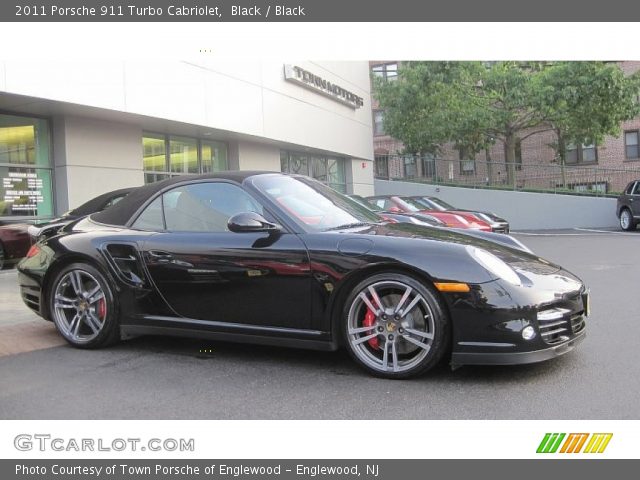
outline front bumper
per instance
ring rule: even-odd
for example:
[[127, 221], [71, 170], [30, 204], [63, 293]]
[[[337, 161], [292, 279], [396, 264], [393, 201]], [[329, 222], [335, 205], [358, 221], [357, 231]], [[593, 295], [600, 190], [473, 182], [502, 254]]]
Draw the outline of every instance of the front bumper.
[[468, 353], [462, 353], [460, 352], [452, 354], [451, 363], [454, 365], [510, 365], [536, 363], [552, 359], [570, 352], [579, 343], [587, 336], [584, 331], [571, 339], [563, 343], [539, 350], [524, 352], [506, 352], [484, 353], [480, 352]]
[[455, 365], [473, 364], [484, 365], [524, 364], [548, 360], [569, 352], [585, 338], [589, 308], [589, 292], [578, 280], [573, 282], [574, 288], [562, 290], [559, 285], [565, 284], [574, 277], [564, 270], [549, 276], [546, 288], [508, 287], [505, 282], [498, 281], [473, 286], [467, 294], [450, 295], [446, 298], [453, 320], [453, 344], [451, 362]]

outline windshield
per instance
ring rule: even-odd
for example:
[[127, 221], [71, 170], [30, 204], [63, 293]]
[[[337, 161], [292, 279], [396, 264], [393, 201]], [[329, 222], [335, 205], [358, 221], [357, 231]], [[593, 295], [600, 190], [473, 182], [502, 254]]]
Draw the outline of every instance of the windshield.
[[402, 203], [402, 204], [406, 206], [406, 210], [414, 212], [425, 210], [425, 206], [421, 204], [415, 200], [410, 198], [401, 198], [403, 199], [399, 199]]
[[440, 199], [435, 197], [424, 198], [434, 204], [441, 210], [455, 210], [455, 207]]
[[358, 195], [349, 195], [348, 197], [364, 207], [375, 212], [383, 212], [384, 210], [376, 205], [368, 202], [367, 200], [362, 197]]
[[445, 210], [437, 204], [431, 201], [429, 198], [425, 197], [414, 197], [413, 200], [417, 203], [421, 205], [422, 205], [423, 209], [433, 210], [437, 210], [441, 211]]
[[256, 188], [277, 204], [292, 217], [310, 229], [316, 231], [324, 231], [352, 225], [380, 223], [382, 219], [365, 207], [353, 200], [310, 178], [273, 175], [258, 176], [253, 182]]

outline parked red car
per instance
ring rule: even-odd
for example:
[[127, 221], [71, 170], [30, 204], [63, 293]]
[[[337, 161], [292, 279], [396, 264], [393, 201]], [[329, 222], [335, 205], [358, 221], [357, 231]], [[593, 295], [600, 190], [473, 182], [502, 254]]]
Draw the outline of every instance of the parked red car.
[[508, 221], [491, 212], [485, 212], [474, 210], [462, 209], [456, 208], [453, 206], [436, 197], [430, 196], [411, 196], [409, 197], [401, 197], [404, 199], [409, 199], [417, 203], [430, 210], [441, 211], [446, 211], [452, 213], [469, 213], [475, 216], [479, 219], [487, 223], [491, 226], [493, 232], [500, 233], [509, 233], [510, 227]]
[[27, 231], [29, 224], [21, 223], [1, 222], [0, 225], [0, 269], [1, 269], [16, 263], [25, 256], [31, 245], [30, 236]]
[[430, 215], [444, 222], [446, 226], [454, 228], [467, 229], [473, 229], [482, 231], [491, 232], [492, 230], [490, 225], [476, 217], [472, 214], [463, 212], [456, 212], [456, 213], [428, 210], [416, 202], [409, 199], [404, 199], [398, 196], [390, 196], [385, 195], [369, 197], [367, 199], [371, 204], [379, 207], [391, 212], [418, 212]]

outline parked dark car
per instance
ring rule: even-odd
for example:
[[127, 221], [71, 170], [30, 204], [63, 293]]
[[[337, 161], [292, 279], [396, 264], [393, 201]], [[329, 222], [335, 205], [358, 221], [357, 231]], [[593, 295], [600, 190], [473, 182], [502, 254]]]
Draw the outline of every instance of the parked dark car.
[[628, 231], [635, 230], [640, 220], [640, 179], [629, 183], [622, 194], [617, 199], [616, 213], [619, 220], [620, 226], [622, 229]]
[[29, 223], [4, 221], [0, 223], [0, 269], [6, 268], [16, 263], [25, 256], [31, 245], [31, 241], [28, 232]]
[[357, 195], [348, 195], [348, 197], [354, 200], [363, 206], [373, 211], [385, 219], [401, 223], [409, 223], [426, 226], [445, 226], [445, 223], [431, 215], [419, 213], [402, 212], [402, 213], [386, 211], [379, 207], [367, 201], [364, 197]]
[[509, 233], [510, 227], [508, 221], [491, 212], [485, 212], [481, 211], [457, 208], [438, 198], [431, 196], [410, 196], [409, 198], [432, 210], [443, 211], [454, 213], [470, 213], [490, 225], [492, 231], [498, 233]]
[[25, 304], [46, 319], [54, 322], [61, 335], [72, 345], [81, 348], [98, 348], [140, 334], [160, 334], [330, 350], [343, 346], [360, 365], [376, 376], [401, 378], [426, 372], [445, 357], [453, 364], [516, 364], [542, 361], [567, 353], [584, 337], [589, 294], [580, 279], [562, 268], [533, 254], [443, 228], [383, 222], [374, 213], [313, 179], [296, 175], [244, 171], [174, 178], [141, 187], [108, 209], [68, 224], [59, 234], [35, 243], [18, 267], [21, 293]]
[[392, 212], [405, 213], [418, 213], [431, 215], [442, 221], [448, 227], [463, 229], [472, 229], [490, 232], [491, 228], [489, 224], [469, 213], [445, 212], [428, 208], [421, 204], [409, 198], [405, 198], [395, 195], [379, 195], [377, 196], [367, 197], [367, 201], [371, 204]]
[[77, 219], [103, 210], [117, 203], [135, 189], [135, 187], [119, 189], [102, 194], [67, 212], [59, 217], [49, 221], [35, 224], [29, 227], [28, 231], [33, 241], [37, 241], [47, 236], [53, 235], [65, 225]]

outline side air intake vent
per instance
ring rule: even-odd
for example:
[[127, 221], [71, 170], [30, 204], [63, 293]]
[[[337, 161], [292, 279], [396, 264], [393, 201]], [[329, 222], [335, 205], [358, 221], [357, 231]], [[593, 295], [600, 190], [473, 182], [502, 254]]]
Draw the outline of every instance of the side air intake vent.
[[136, 247], [132, 244], [116, 243], [111, 243], [103, 246], [102, 250], [105, 256], [120, 278], [128, 283], [136, 286], [140, 286], [144, 283], [141, 264]]

